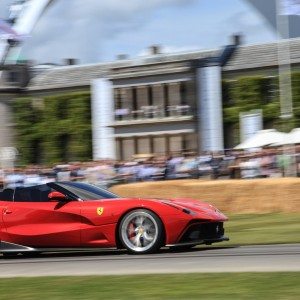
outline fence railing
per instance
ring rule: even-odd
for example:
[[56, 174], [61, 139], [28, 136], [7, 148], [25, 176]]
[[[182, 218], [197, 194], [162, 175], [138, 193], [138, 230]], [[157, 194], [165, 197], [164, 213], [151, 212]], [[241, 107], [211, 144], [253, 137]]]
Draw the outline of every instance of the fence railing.
[[192, 115], [192, 110], [190, 106], [188, 105], [171, 105], [166, 107], [156, 106], [141, 106], [139, 109], [135, 110], [131, 110], [128, 108], [115, 109], [115, 119], [118, 120], [131, 120], [140, 119], [161, 118], [168, 117], [185, 116]]

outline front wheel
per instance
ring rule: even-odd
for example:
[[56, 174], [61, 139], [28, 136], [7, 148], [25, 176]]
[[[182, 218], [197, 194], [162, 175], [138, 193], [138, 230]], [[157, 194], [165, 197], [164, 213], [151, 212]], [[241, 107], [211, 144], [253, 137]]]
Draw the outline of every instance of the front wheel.
[[119, 236], [122, 243], [126, 249], [132, 253], [141, 254], [157, 252], [163, 244], [164, 234], [164, 230], [163, 225], [161, 221], [157, 215], [150, 211], [145, 209], [137, 209], [126, 214], [123, 218], [120, 224], [119, 229]]

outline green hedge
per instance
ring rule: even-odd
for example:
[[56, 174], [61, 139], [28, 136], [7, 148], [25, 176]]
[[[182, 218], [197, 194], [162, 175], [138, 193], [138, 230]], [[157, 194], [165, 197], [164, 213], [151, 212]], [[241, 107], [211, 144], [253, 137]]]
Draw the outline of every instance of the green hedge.
[[[298, 72], [292, 73], [293, 101], [293, 109], [294, 117], [288, 120], [284, 120], [280, 118], [279, 82], [277, 77], [265, 77], [261, 76], [241, 77], [234, 81], [224, 80], [223, 83], [223, 109], [224, 123], [225, 127], [237, 128], [239, 125], [239, 116], [241, 112], [248, 112], [252, 110], [261, 109], [263, 112], [264, 124], [266, 128], [271, 127], [279, 130], [288, 132], [295, 127], [300, 127], [300, 73]], [[238, 140], [237, 136], [232, 139], [234, 140]], [[232, 134], [237, 134], [240, 132], [236, 131]]]
[[91, 115], [90, 92], [79, 92], [45, 97], [41, 99], [27, 98], [19, 98], [14, 101], [14, 113], [17, 135], [17, 146], [20, 152], [20, 163], [24, 164], [33, 163], [52, 163], [72, 161], [79, 161], [90, 160], [92, 156], [91, 127]]

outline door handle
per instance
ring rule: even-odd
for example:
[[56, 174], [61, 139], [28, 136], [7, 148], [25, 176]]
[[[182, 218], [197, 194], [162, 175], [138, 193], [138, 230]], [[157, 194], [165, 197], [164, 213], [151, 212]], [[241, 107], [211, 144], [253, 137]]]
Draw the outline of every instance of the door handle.
[[12, 211], [8, 209], [4, 209], [4, 214], [11, 214], [12, 212]]

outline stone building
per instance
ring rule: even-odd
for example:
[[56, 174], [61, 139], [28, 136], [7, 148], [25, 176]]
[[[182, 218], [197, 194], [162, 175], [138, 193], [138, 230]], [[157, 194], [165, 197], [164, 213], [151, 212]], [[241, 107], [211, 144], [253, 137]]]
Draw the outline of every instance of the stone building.
[[[137, 154], [157, 154], [162, 155], [181, 152], [220, 151], [227, 147], [233, 146], [229, 139], [224, 146], [224, 138], [229, 134], [223, 129], [222, 110], [222, 79], [235, 80], [238, 76], [251, 75], [276, 76], [278, 71], [277, 43], [240, 46], [237, 36], [232, 44], [221, 49], [174, 54], [161, 53], [158, 47], [152, 47], [150, 56], [133, 59], [122, 58], [113, 62], [100, 64], [59, 66], [40, 70], [36, 68], [30, 69], [31, 78], [17, 84], [12, 80], [14, 75], [2, 76], [3, 81], [0, 86], [0, 146], [9, 146], [14, 144], [9, 109], [9, 103], [20, 95], [27, 95], [39, 99], [45, 96], [78, 91], [91, 91], [93, 142], [93, 159], [114, 158], [126, 160]], [[300, 39], [290, 39], [291, 59], [294, 69], [300, 67]]]
[[7, 65], [0, 70], [0, 129], [0, 147], [14, 146], [14, 127], [11, 108], [11, 104], [16, 97], [23, 94], [29, 81], [29, 71], [28, 66], [24, 64], [18, 65]]

